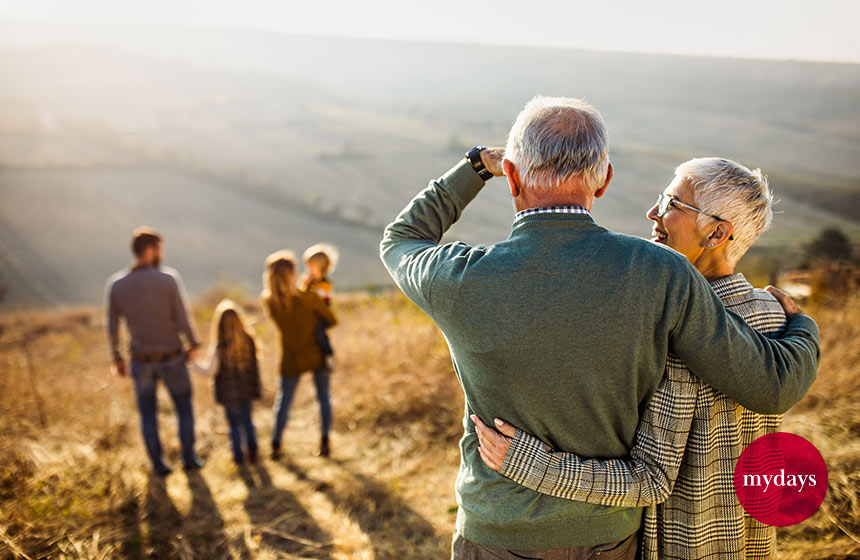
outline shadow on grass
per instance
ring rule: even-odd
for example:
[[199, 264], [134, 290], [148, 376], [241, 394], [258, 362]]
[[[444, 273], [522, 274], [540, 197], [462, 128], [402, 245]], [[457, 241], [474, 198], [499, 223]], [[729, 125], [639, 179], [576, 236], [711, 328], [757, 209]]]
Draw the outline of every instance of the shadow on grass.
[[248, 496], [244, 505], [252, 524], [252, 532], [269, 548], [302, 558], [331, 559], [332, 537], [316, 524], [313, 517], [300, 503], [292, 493], [274, 486], [270, 475], [265, 466], [257, 465], [250, 468], [240, 468], [240, 474], [248, 489]]
[[191, 497], [191, 506], [185, 524], [185, 538], [188, 542], [193, 543], [193, 556], [204, 558], [250, 558], [251, 554], [246, 545], [244, 540], [240, 537], [231, 541], [225, 530], [225, 524], [217, 504], [214, 499], [210, 488], [200, 472], [195, 470], [186, 473]]
[[126, 530], [121, 549], [123, 558], [172, 558], [176, 557], [215, 558], [252, 558], [242, 537], [231, 541], [225, 531], [225, 524], [207, 483], [200, 473], [195, 471], [186, 474], [191, 500], [190, 510], [186, 517], [180, 513], [168, 493], [165, 479], [150, 473], [142, 506], [139, 512], [136, 503], [126, 504], [116, 512]]
[[[335, 481], [335, 485], [312, 478], [305, 469], [291, 462], [284, 466], [300, 480], [313, 485], [331, 501], [335, 508], [346, 512], [368, 537], [373, 547], [373, 558], [395, 558], [446, 557], [450, 549], [449, 543], [445, 542], [430, 523], [385, 485], [366, 476], [346, 469], [340, 469], [341, 480]], [[341, 463], [334, 459], [335, 464]]]
[[[165, 557], [176, 553], [175, 543], [182, 530], [183, 522], [182, 516], [175, 506], [167, 491], [165, 478], [150, 473], [148, 481], [144, 500], [142, 526], [140, 530], [140, 540], [138, 551], [140, 557]], [[140, 546], [145, 544], [144, 549]]]
[[[120, 539], [119, 550], [122, 558], [143, 558], [143, 540], [141, 530], [141, 505], [135, 492], [120, 481], [125, 497], [122, 503], [111, 512], [113, 521], [120, 529]], [[146, 501], [144, 507], [149, 504], [150, 482], [147, 487]]]

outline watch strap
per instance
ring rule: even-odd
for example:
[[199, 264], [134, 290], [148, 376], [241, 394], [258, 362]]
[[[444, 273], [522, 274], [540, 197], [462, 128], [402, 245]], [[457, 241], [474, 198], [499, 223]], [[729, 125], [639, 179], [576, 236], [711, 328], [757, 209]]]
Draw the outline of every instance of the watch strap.
[[480, 145], [473, 148], [466, 153], [466, 158], [482, 180], [486, 182], [494, 176], [485, 166], [479, 153], [487, 147]]

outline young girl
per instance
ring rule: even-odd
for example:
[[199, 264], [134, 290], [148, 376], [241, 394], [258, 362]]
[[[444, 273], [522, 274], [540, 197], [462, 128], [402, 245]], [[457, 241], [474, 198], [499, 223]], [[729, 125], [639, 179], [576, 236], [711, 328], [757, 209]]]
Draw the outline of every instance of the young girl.
[[247, 458], [250, 463], [257, 463], [259, 456], [255, 430], [251, 417], [252, 401], [260, 398], [260, 379], [257, 360], [255, 340], [243, 323], [239, 307], [231, 300], [223, 299], [216, 308], [213, 319], [209, 353], [206, 363], [195, 362], [196, 367], [207, 375], [216, 374], [214, 383], [216, 401], [224, 406], [229, 425], [234, 461], [238, 465], [244, 464], [245, 458], [242, 447], [242, 433], [246, 434]]
[[[306, 271], [302, 281], [302, 289], [307, 292], [313, 292], [321, 297], [327, 306], [331, 306], [333, 290], [333, 284], [327, 276], [335, 270], [339, 256], [338, 250], [334, 246], [323, 243], [318, 243], [308, 248], [303, 255]], [[331, 371], [334, 366], [334, 353], [327, 332], [327, 325], [322, 320], [317, 323], [315, 334], [316, 341], [322, 353], [325, 370]]]

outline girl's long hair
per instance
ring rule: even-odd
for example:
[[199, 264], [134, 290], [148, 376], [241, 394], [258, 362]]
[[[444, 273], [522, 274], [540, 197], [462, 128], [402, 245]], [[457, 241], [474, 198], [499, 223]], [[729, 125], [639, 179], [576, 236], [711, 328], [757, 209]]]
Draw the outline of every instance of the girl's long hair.
[[219, 356], [222, 366], [241, 368], [247, 368], [256, 358], [256, 350], [258, 346], [253, 336], [247, 329], [248, 324], [240, 307], [233, 300], [225, 299], [218, 304], [215, 310], [212, 323], [210, 339], [210, 359], [221, 349]]
[[263, 275], [263, 289], [261, 296], [267, 310], [271, 312], [272, 310], [287, 311], [292, 307], [292, 297], [298, 290], [295, 284], [295, 280], [297, 273], [297, 262], [295, 253], [288, 250], [279, 250], [266, 257]]

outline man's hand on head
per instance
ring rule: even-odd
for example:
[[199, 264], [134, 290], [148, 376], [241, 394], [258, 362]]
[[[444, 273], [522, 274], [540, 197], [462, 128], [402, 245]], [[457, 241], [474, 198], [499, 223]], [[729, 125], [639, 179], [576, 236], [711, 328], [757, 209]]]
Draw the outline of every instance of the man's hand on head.
[[480, 156], [483, 163], [487, 170], [491, 172], [495, 176], [500, 176], [504, 175], [502, 164], [502, 160], [504, 159], [505, 149], [498, 147], [490, 147], [480, 151]]
[[771, 285], [767, 285], [765, 290], [776, 298], [783, 308], [787, 316], [790, 318], [795, 315], [804, 314], [803, 310], [801, 309], [787, 293]]

